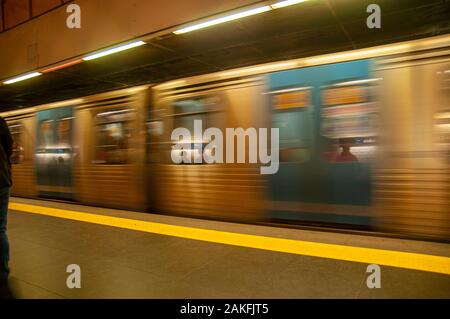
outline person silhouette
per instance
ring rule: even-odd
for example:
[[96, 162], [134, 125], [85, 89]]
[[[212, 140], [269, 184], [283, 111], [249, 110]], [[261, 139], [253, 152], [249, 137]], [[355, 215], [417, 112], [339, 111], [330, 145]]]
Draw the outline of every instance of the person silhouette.
[[1, 116], [0, 118], [0, 298], [13, 298], [12, 294], [9, 288], [8, 279], [10, 270], [8, 265], [9, 261], [9, 244], [7, 234], [7, 216], [10, 193], [10, 189], [12, 185], [11, 172], [11, 163], [10, 159], [13, 151], [13, 140], [6, 122]]
[[352, 144], [350, 140], [346, 139], [341, 142], [342, 151], [335, 159], [336, 162], [356, 162], [359, 160], [358, 159], [355, 155], [351, 153], [350, 149]]

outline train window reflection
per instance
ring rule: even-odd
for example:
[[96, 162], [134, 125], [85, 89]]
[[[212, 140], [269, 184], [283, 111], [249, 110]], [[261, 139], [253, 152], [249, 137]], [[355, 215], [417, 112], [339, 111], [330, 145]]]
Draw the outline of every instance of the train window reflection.
[[186, 128], [192, 132], [194, 132], [194, 120], [201, 120], [204, 128], [213, 127], [220, 127], [223, 115], [216, 112], [220, 110], [220, 98], [217, 96], [204, 95], [206, 96], [195, 97], [176, 101], [174, 105], [174, 127], [182, 127]]
[[53, 146], [54, 140], [54, 131], [52, 126], [53, 124], [53, 120], [47, 120], [41, 122], [39, 127], [40, 131], [39, 138], [40, 136], [40, 142], [39, 144], [40, 148], [47, 148]]
[[149, 110], [148, 117], [146, 124], [146, 134], [147, 138], [146, 145], [146, 159], [147, 163], [155, 163], [160, 162], [161, 158], [161, 154], [160, 150], [161, 144], [161, 139], [163, 138], [164, 130], [164, 109], [156, 109], [154, 110]]
[[57, 132], [57, 143], [59, 147], [69, 147], [71, 144], [71, 132], [72, 118], [63, 118], [58, 121]]
[[128, 155], [129, 141], [131, 133], [131, 125], [130, 121], [132, 117], [132, 111], [128, 109], [119, 109], [100, 113], [96, 115], [96, 153], [94, 162], [100, 164], [122, 164], [128, 162]]
[[155, 120], [156, 121], [150, 121], [146, 123], [147, 125], [147, 132], [149, 136], [156, 137], [161, 136], [163, 133], [163, 123], [164, 122]]
[[12, 154], [10, 160], [12, 164], [18, 164], [22, 162], [23, 160], [23, 151], [24, 151], [21, 140], [22, 130], [22, 125], [19, 124], [8, 126], [13, 140], [13, 145]]
[[450, 160], [450, 65], [446, 65], [446, 66], [443, 70], [438, 72], [439, 85], [440, 97], [440, 102], [437, 110], [434, 115], [434, 129], [435, 129], [437, 149], [441, 151], [446, 154]]
[[279, 154], [281, 162], [288, 163], [305, 163], [309, 161], [311, 157], [311, 133], [312, 129], [311, 124], [311, 104], [312, 88], [308, 86], [301, 87], [287, 88], [270, 92], [273, 112], [272, 119], [273, 126], [280, 128], [280, 150]]
[[[220, 96], [208, 94], [175, 101], [174, 106], [174, 128], [182, 127], [188, 129], [194, 135], [194, 120], [201, 120], [203, 128], [216, 127], [220, 128], [224, 126], [224, 115], [222, 111], [222, 101]], [[210, 141], [202, 140], [194, 140], [193, 135], [191, 141], [186, 141], [187, 146], [181, 151], [191, 158], [191, 163], [201, 163], [205, 164], [202, 157], [203, 149]], [[202, 145], [201, 150], [196, 148], [196, 144]]]
[[377, 116], [376, 104], [374, 101], [373, 85], [356, 85], [344, 86], [339, 83], [322, 89], [321, 134], [323, 139], [321, 156], [324, 161], [329, 162], [350, 162], [369, 161], [373, 155], [376, 146]]
[[322, 159], [327, 162], [334, 162], [338, 163], [351, 162], [362, 162], [369, 161], [373, 155], [375, 148], [375, 139], [371, 138], [344, 138], [335, 140], [331, 139], [325, 139], [322, 150]]

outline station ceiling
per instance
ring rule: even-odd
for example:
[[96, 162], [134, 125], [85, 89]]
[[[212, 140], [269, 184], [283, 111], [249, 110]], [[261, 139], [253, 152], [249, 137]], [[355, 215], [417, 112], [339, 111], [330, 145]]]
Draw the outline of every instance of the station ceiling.
[[[153, 39], [146, 45], [124, 52], [79, 64], [62, 70], [52, 72], [39, 77], [18, 83], [0, 86], [0, 111], [4, 111], [83, 96], [148, 83], [157, 83], [178, 78], [278, 60], [310, 56], [416, 39], [449, 33], [450, 29], [450, 0], [444, 0], [343, 0], [317, 0], [275, 10], [216, 26], [181, 35], [169, 34]], [[366, 9], [369, 3], [378, 3], [381, 8], [381, 29], [368, 29], [366, 25], [367, 16]]]

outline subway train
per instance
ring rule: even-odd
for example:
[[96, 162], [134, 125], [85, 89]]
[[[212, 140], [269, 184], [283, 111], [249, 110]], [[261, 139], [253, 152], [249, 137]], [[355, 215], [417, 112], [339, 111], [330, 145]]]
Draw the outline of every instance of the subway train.
[[[366, 229], [387, 233], [442, 240], [450, 240], [450, 35], [325, 55], [274, 62], [135, 87], [1, 113], [7, 122], [14, 140], [12, 163], [14, 196], [71, 201], [88, 205], [156, 213], [254, 223], [269, 222], [349, 229]], [[260, 174], [261, 163], [208, 163], [203, 160], [187, 163], [173, 163], [171, 156], [175, 143], [171, 135], [175, 128], [182, 127], [192, 130], [195, 120], [202, 120], [203, 128], [279, 128], [278, 171], [274, 174]], [[192, 141], [192, 156], [199, 152]], [[195, 141], [205, 144], [210, 141]]]

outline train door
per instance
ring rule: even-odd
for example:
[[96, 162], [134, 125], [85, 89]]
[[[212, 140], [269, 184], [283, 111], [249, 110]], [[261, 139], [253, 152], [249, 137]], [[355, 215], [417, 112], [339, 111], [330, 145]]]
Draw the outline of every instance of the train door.
[[[303, 81], [299, 81], [287, 84], [282, 79], [272, 79], [272, 89], [269, 93], [272, 107], [272, 127], [279, 128], [280, 166], [279, 172], [271, 177], [272, 186], [272, 195], [278, 205], [295, 199], [300, 200], [307, 197], [308, 187], [311, 187], [312, 183], [305, 183], [305, 179], [310, 170], [313, 142], [313, 126], [312, 87], [307, 83]], [[285, 75], [288, 80], [294, 73], [288, 71]], [[281, 80], [282, 85], [280, 89], [276, 84], [277, 80]]]
[[369, 104], [366, 88], [355, 83], [369, 83], [369, 60], [361, 60], [273, 73], [269, 75], [269, 86], [272, 108], [272, 126], [280, 128], [280, 168], [278, 173], [270, 177], [270, 182], [273, 205], [270, 214], [271, 218], [317, 223], [356, 225], [370, 225], [371, 187], [371, 174], [370, 161], [366, 161], [367, 153], [372, 150], [375, 143], [373, 130], [368, 128], [367, 115], [373, 111], [373, 105]]
[[73, 199], [72, 177], [73, 153], [73, 107], [58, 108], [40, 111], [37, 116], [37, 135], [36, 164], [37, 184], [39, 196], [44, 197], [69, 200]]

